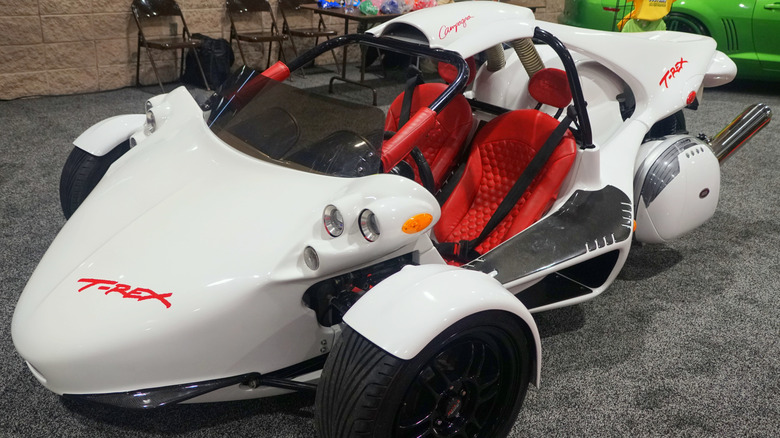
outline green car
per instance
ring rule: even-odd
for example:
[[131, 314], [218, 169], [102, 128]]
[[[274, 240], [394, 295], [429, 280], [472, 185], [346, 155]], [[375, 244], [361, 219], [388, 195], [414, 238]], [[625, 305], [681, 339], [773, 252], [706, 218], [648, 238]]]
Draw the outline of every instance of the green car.
[[[709, 35], [717, 41], [718, 49], [726, 54], [738, 65], [738, 78], [780, 81], [780, 0], [677, 0], [672, 6], [670, 14], [665, 18], [667, 29]], [[613, 31], [617, 31], [617, 23], [632, 10], [632, 4], [623, 0], [565, 0], [564, 12], [557, 18], [560, 23], [574, 26]]]

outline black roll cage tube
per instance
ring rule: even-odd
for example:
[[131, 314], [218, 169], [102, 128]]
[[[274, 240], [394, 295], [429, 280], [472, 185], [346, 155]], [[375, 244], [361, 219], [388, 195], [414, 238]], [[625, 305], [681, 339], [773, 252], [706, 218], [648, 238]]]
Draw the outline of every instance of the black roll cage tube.
[[[457, 95], [462, 93], [466, 86], [469, 73], [467, 64], [460, 54], [449, 50], [432, 48], [426, 45], [402, 40], [390, 37], [379, 37], [369, 34], [349, 34], [333, 38], [309, 50], [290, 62], [287, 66], [290, 72], [297, 70], [310, 62], [323, 53], [350, 44], [360, 44], [372, 47], [414, 55], [428, 57], [451, 64], [457, 68], [457, 74], [455, 79], [436, 100], [429, 105], [430, 109], [438, 113]], [[592, 130], [576, 66], [572, 57], [565, 45], [556, 37], [546, 30], [536, 27], [534, 34], [534, 38], [549, 45], [556, 53], [562, 61], [573, 98], [583, 148], [592, 148]]]
[[545, 43], [553, 49], [562, 61], [572, 95], [577, 117], [582, 143], [582, 148], [592, 148], [592, 129], [589, 118], [583, 93], [575, 63], [570, 53], [563, 43], [556, 37], [546, 30], [536, 27], [535, 29], [534, 38], [539, 40]]
[[466, 87], [469, 71], [466, 61], [456, 52], [448, 50], [431, 48], [426, 45], [405, 41], [389, 37], [377, 37], [370, 34], [349, 34], [330, 39], [302, 54], [287, 65], [288, 69], [292, 72], [312, 61], [321, 54], [339, 47], [356, 43], [372, 47], [418, 56], [428, 57], [451, 64], [457, 68], [457, 75], [455, 79], [435, 101], [430, 104], [429, 108], [438, 114], [456, 95], [461, 94]]

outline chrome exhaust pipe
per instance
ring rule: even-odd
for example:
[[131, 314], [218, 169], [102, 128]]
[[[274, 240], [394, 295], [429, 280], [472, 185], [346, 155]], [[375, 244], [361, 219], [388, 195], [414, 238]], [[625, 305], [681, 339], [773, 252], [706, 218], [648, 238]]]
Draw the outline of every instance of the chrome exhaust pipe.
[[772, 113], [771, 109], [768, 105], [761, 103], [757, 103], [747, 108], [728, 125], [721, 130], [709, 143], [715, 155], [721, 164], [735, 151], [756, 133], [762, 129], [772, 119]]

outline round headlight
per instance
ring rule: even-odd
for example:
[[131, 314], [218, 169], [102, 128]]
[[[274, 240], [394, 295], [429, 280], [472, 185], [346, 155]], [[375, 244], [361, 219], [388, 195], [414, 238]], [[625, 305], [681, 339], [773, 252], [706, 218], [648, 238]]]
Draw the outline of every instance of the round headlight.
[[366, 240], [370, 242], [373, 242], [377, 240], [380, 234], [378, 223], [375, 215], [372, 211], [365, 209], [359, 214], [359, 227], [361, 232]]
[[313, 271], [319, 269], [319, 258], [317, 252], [311, 246], [307, 246], [304, 250], [303, 255], [304, 261], [307, 267]]
[[343, 217], [339, 210], [334, 205], [329, 205], [325, 207], [323, 214], [323, 223], [328, 234], [333, 237], [338, 237], [343, 233], [344, 227], [344, 222]]
[[155, 131], [156, 127], [156, 122], [154, 114], [151, 109], [147, 109], [146, 113], [146, 117], [145, 130], [147, 134], [147, 135], [152, 133]]

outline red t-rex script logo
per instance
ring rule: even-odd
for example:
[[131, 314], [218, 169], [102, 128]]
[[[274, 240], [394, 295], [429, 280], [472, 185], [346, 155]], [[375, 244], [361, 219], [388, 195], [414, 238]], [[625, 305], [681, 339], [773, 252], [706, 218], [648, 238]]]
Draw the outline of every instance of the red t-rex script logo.
[[159, 294], [151, 289], [143, 288], [133, 288], [126, 284], [121, 284], [116, 281], [87, 278], [78, 279], [78, 283], [86, 283], [86, 285], [80, 288], [77, 292], [81, 292], [94, 287], [98, 290], [105, 291], [105, 295], [112, 293], [118, 293], [124, 298], [134, 299], [138, 301], [143, 301], [151, 299], [158, 300], [168, 308], [171, 308], [171, 303], [166, 299], [172, 296], [172, 293]]
[[679, 73], [682, 69], [684, 64], [689, 62], [681, 58], [680, 61], [676, 62], [674, 66], [667, 71], [659, 83], [659, 85], [664, 85], [667, 89], [669, 86], [667, 81], [675, 77], [677, 73]]

